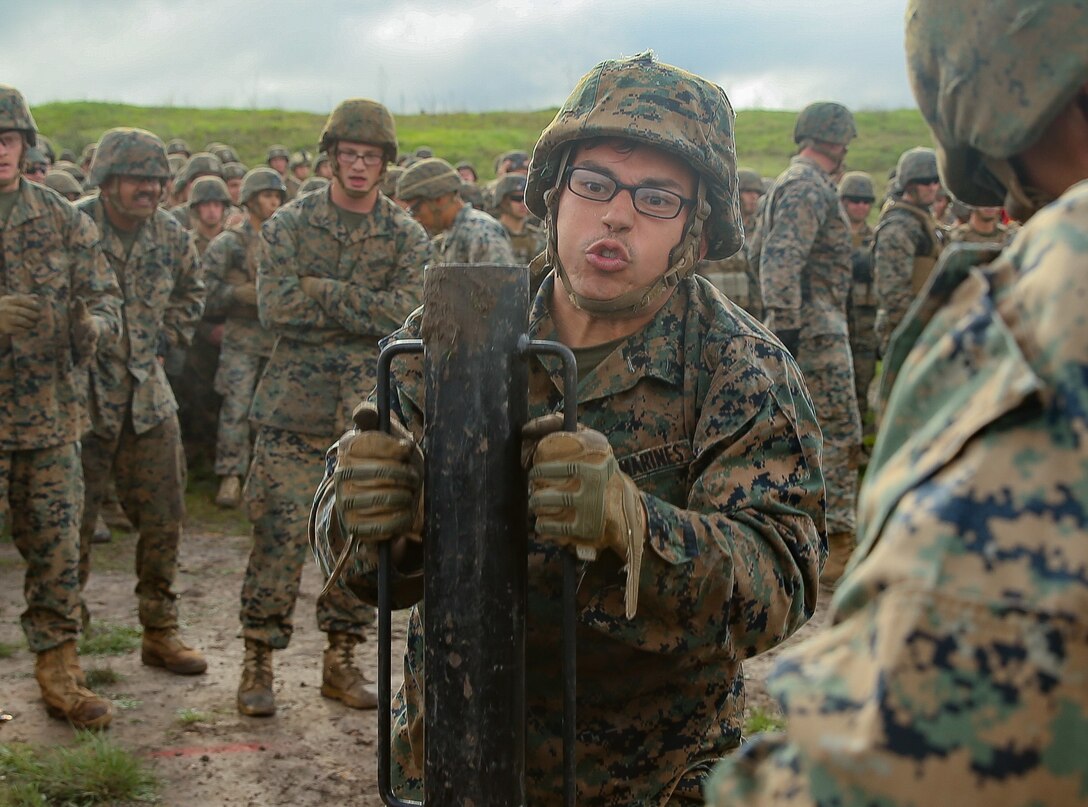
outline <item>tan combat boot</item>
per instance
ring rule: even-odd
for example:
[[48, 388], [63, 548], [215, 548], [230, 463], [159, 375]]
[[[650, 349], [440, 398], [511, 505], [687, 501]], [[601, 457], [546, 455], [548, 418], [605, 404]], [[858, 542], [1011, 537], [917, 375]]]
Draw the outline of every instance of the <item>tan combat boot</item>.
[[854, 534], [850, 532], [840, 532], [829, 535], [829, 556], [820, 577], [821, 585], [834, 589], [842, 575], [854, 549]]
[[201, 652], [185, 644], [178, 635], [176, 628], [145, 628], [143, 634], [141, 658], [144, 665], [164, 668], [173, 673], [183, 675], [193, 675], [205, 672], [207, 663]]
[[240, 506], [242, 490], [240, 477], [233, 475], [229, 475], [222, 477], [215, 501], [216, 505], [223, 508], [236, 508]]
[[357, 637], [343, 633], [329, 633], [329, 646], [324, 650], [323, 678], [321, 694], [326, 697], [339, 700], [349, 707], [357, 709], [377, 709], [378, 702], [376, 693], [367, 686], [368, 682], [364, 674], [355, 665], [353, 657], [354, 647], [360, 641]]
[[102, 729], [108, 727], [112, 718], [112, 705], [109, 700], [101, 697], [77, 683], [72, 673], [76, 670], [82, 678], [74, 639], [37, 654], [35, 674], [48, 712], [51, 716], [68, 720], [75, 728]]
[[245, 641], [245, 654], [242, 675], [237, 694], [237, 708], [241, 714], [249, 716], [272, 716], [275, 712], [275, 704], [272, 689], [273, 678], [272, 665], [272, 648], [268, 645], [248, 637]]

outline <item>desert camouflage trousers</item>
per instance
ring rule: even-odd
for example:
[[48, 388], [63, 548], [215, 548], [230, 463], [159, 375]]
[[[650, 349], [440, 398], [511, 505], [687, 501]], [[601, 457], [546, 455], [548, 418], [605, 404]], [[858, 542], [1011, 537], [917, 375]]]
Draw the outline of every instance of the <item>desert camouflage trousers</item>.
[[803, 373], [824, 438], [823, 464], [827, 505], [827, 534], [846, 532], [855, 535], [856, 523], [857, 473], [861, 452], [861, 426], [850, 347], [845, 336], [806, 336], [795, 357]]
[[126, 416], [122, 434], [112, 439], [89, 433], [83, 440], [83, 472], [87, 484], [80, 538], [79, 576], [81, 589], [85, 586], [91, 567], [91, 543], [96, 520], [111, 477], [114, 481], [122, 508], [138, 534], [135, 559], [140, 624], [152, 628], [177, 628], [176, 595], [172, 589], [176, 577], [178, 549], [182, 521], [185, 515], [184, 494], [187, 472], [177, 417], [172, 412], [169, 417], [148, 431], [138, 435], [133, 431], [131, 416]]
[[223, 397], [219, 414], [215, 466], [216, 476], [245, 476], [249, 467], [251, 456], [251, 432], [249, 420], [249, 412], [260, 375], [267, 361], [267, 357], [232, 349], [225, 344], [219, 356], [219, 364], [215, 377], [215, 391]]
[[[253, 545], [245, 575], [241, 596], [241, 620], [244, 638], [254, 639], [277, 649], [286, 648], [293, 630], [292, 616], [298, 595], [303, 567], [309, 555], [307, 526], [314, 495], [323, 477], [325, 468], [324, 455], [332, 439], [262, 425], [255, 444], [253, 463], [245, 485], [244, 496], [249, 518], [253, 525]], [[374, 622], [374, 609], [338, 587], [317, 600], [318, 627], [325, 632], [342, 632], [366, 639], [366, 627]]]
[[0, 453], [0, 534], [6, 532], [9, 517], [14, 543], [26, 563], [24, 594], [27, 607], [20, 618], [30, 652], [40, 653], [77, 637], [80, 631], [78, 562], [79, 558], [79, 527], [83, 495], [83, 484], [78, 442], [53, 447]]

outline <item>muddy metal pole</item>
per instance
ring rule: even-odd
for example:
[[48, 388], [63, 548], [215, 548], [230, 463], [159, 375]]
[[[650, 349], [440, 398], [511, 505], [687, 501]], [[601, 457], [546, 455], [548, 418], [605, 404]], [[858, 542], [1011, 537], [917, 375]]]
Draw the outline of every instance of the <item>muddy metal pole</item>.
[[425, 710], [424, 803], [430, 807], [473, 805], [477, 807], [521, 807], [525, 803], [525, 618], [527, 595], [527, 483], [520, 461], [520, 433], [528, 414], [528, 365], [518, 348], [528, 320], [528, 272], [520, 266], [440, 265], [428, 268], [424, 288], [423, 336], [426, 423], [424, 621], [425, 637]]

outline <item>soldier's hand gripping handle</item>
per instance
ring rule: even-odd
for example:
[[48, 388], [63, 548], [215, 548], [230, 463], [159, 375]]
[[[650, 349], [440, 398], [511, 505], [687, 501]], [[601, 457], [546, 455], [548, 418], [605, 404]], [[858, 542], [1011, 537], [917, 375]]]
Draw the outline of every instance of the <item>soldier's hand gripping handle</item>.
[[626, 616], [631, 619], [636, 613], [640, 569], [647, 533], [647, 517], [637, 486], [619, 467], [607, 438], [599, 432], [587, 429], [571, 432], [557, 431], [562, 426], [558, 415], [531, 420], [523, 429], [523, 461], [529, 472], [530, 492], [529, 507], [536, 520], [536, 533], [544, 539], [575, 546], [583, 559], [595, 557], [598, 551], [607, 546], [626, 563], [627, 579], [625, 594]]

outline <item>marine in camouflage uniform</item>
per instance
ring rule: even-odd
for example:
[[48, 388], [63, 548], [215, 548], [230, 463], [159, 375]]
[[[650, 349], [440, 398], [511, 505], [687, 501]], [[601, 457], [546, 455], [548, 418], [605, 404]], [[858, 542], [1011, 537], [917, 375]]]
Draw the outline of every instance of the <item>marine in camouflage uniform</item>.
[[824, 465], [828, 501], [827, 520], [831, 557], [824, 571], [824, 582], [834, 584], [854, 546], [857, 471], [860, 457], [861, 425], [849, 339], [847, 308], [852, 282], [850, 229], [830, 174], [840, 166], [856, 130], [852, 114], [843, 106], [829, 102], [817, 102], [801, 110], [793, 136], [801, 151], [771, 189], [760, 226], [759, 270], [766, 323], [796, 357], [809, 386], [824, 437]]
[[873, 262], [877, 297], [879, 305], [875, 328], [881, 355], [885, 352], [892, 333], [905, 316], [912, 302], [925, 285], [940, 253], [944, 233], [928, 211], [939, 187], [936, 156], [932, 149], [918, 147], [904, 152], [898, 161], [896, 176], [897, 190], [882, 210], [874, 235]]
[[90, 547], [96, 519], [109, 479], [113, 479], [124, 510], [139, 534], [136, 550], [137, 593], [140, 623], [144, 626], [142, 662], [181, 674], [199, 674], [207, 668], [202, 655], [179, 639], [175, 581], [187, 475], [174, 398], [161, 361], [170, 349], [187, 345], [203, 309], [206, 291], [200, 261], [190, 236], [170, 214], [158, 208], [158, 199], [169, 172], [164, 146], [157, 136], [140, 129], [110, 129], [100, 139], [87, 183], [100, 193], [80, 202], [79, 208], [95, 222], [102, 236], [102, 248], [118, 279], [124, 299], [122, 339], [112, 348], [99, 351], [89, 376], [91, 431], [84, 437], [82, 455], [86, 491], [81, 533], [80, 582], [84, 586], [90, 572]]
[[872, 248], [873, 230], [866, 222], [876, 197], [872, 179], [867, 173], [851, 171], [844, 174], [838, 186], [839, 197], [850, 224], [852, 252], [852, 289], [848, 306], [850, 343], [854, 369], [856, 394], [865, 434], [871, 434], [875, 420], [867, 416], [870, 385], [874, 377], [878, 355], [875, 328], [877, 304], [872, 264]]
[[213, 388], [222, 398], [216, 438], [215, 472], [221, 479], [215, 502], [221, 507], [236, 507], [240, 504], [242, 480], [248, 471], [251, 455], [251, 436], [249, 413], [257, 383], [273, 348], [274, 336], [258, 320], [256, 288], [260, 227], [286, 199], [286, 188], [280, 175], [272, 169], [262, 166], [246, 174], [240, 199], [248, 211], [247, 219], [239, 226], [226, 230], [215, 239], [203, 256], [208, 288], [206, 313], [224, 319], [223, 333]]
[[98, 232], [91, 221], [55, 193], [20, 177], [27, 148], [35, 143], [38, 129], [20, 91], [0, 84], [0, 139], [7, 162], [0, 166], [0, 534], [6, 534], [10, 523], [12, 541], [27, 564], [23, 589], [27, 606], [20, 619], [30, 651], [36, 655], [36, 674], [48, 711], [81, 727], [106, 727], [112, 718], [111, 704], [85, 688], [76, 650], [79, 631], [79, 529], [83, 492], [79, 439], [87, 422], [77, 373], [95, 351], [120, 337], [120, 290], [98, 243]]
[[530, 214], [524, 200], [526, 177], [520, 174], [508, 174], [500, 179], [496, 187], [499, 213], [498, 221], [504, 228], [509, 238], [516, 263], [528, 266], [545, 248], [545, 235], [543, 230], [528, 221]]
[[732, 256], [719, 261], [701, 261], [697, 271], [729, 298], [757, 318], [762, 318], [763, 312], [758, 276], [749, 258], [748, 246], [756, 228], [758, 207], [764, 194], [762, 180], [758, 172], [740, 167], [738, 174], [740, 204], [745, 236], [745, 246]]
[[883, 391], [891, 394], [861, 500], [862, 545], [832, 605], [832, 626], [782, 655], [770, 686], [786, 712], [785, 733], [756, 739], [720, 770], [707, 802], [713, 805], [901, 805], [1017, 807], [1088, 804], [1088, 685], [1088, 498], [1083, 443], [1088, 407], [1088, 334], [1083, 303], [1088, 290], [1088, 172], [1084, 168], [1088, 17], [1082, 3], [1037, 2], [1025, 18], [1023, 3], [913, 0], [907, 10], [908, 67], [919, 104], [937, 142], [942, 175], [954, 196], [975, 205], [1004, 205], [1031, 219], [999, 259], [976, 246], [953, 246], [942, 256], [933, 280], [892, 342]]
[[175, 188], [174, 195], [178, 200], [178, 204], [168, 210], [186, 229], [193, 230], [193, 224], [190, 219], [189, 194], [196, 180], [205, 177], [214, 177], [223, 178], [223, 167], [221, 161], [213, 154], [206, 152], [199, 152], [188, 159], [176, 178], [179, 187]]
[[423, 158], [414, 164], [398, 179], [396, 194], [398, 200], [424, 227], [433, 239], [436, 263], [487, 263], [511, 265], [516, 262], [506, 229], [494, 217], [476, 209], [462, 199], [459, 192], [463, 184], [461, 177], [449, 163], [439, 158]]
[[[406, 212], [378, 191], [385, 166], [396, 159], [397, 143], [393, 119], [385, 106], [366, 99], [350, 99], [335, 107], [321, 135], [321, 148], [331, 155], [337, 173], [333, 185], [290, 202], [263, 225], [258, 266], [258, 307], [261, 324], [275, 333], [277, 343], [256, 391], [250, 416], [260, 428], [244, 495], [254, 539], [241, 594], [241, 623], [247, 651], [236, 703], [244, 715], [270, 715], [276, 710], [272, 693], [272, 649], [286, 649], [293, 629], [292, 617], [306, 553], [306, 524], [313, 494], [322, 477], [324, 452], [330, 439], [350, 424], [352, 408], [373, 389], [379, 338], [395, 330], [420, 302], [423, 269], [432, 256], [425, 231]], [[373, 708], [378, 701], [351, 657], [373, 620], [373, 610], [338, 590], [317, 600], [318, 626], [330, 636], [324, 659], [322, 693], [355, 708]]]
[[[818, 574], [825, 550], [821, 537], [824, 504], [819, 431], [797, 364], [770, 333], [692, 271], [703, 250], [714, 259], [739, 249], [742, 239], [737, 202], [732, 108], [720, 87], [645, 55], [601, 63], [583, 79], [536, 144], [526, 195], [530, 208], [549, 222], [548, 274], [533, 303], [528, 331], [533, 338], [558, 339], [574, 347], [578, 359], [580, 435], [544, 435], [530, 451], [530, 480], [573, 440], [619, 462], [607, 485], [622, 486], [628, 506], [604, 505], [608, 525], [629, 517], [631, 538], [611, 544], [588, 532], [579, 538], [603, 551], [583, 568], [579, 597], [577, 784], [579, 805], [664, 805], [696, 802], [708, 764], [739, 744], [744, 700], [741, 660], [773, 646], [803, 623], [815, 605]], [[529, 537], [529, 621], [527, 627], [527, 804], [553, 804], [561, 787], [560, 562], [564, 546], [538, 497], [555, 491], [542, 478], [529, 482], [536, 527]], [[337, 487], [368, 461], [365, 446], [380, 437], [412, 452], [423, 437], [421, 363], [409, 358], [397, 362], [395, 408], [414, 441], [359, 430], [346, 436], [330, 454], [333, 467], [315, 501], [313, 540], [323, 553], [341, 543], [340, 530], [378, 528], [377, 538], [398, 536], [396, 525], [368, 513], [355, 497], [337, 498]], [[421, 795], [423, 640], [419, 608], [411, 614], [403, 686], [394, 703], [394, 784], [403, 796]], [[604, 300], [589, 259], [576, 257], [587, 239], [632, 244], [630, 291]], [[534, 360], [529, 368], [530, 415], [541, 416], [561, 409], [555, 362]], [[375, 596], [371, 552], [361, 548], [345, 584], [365, 597]], [[418, 569], [402, 567], [397, 593], [401, 607], [412, 603]], [[585, 485], [579, 452], [555, 485]], [[593, 336], [573, 337], [565, 324], [573, 315]], [[414, 315], [400, 336], [419, 334], [419, 317]], [[582, 499], [556, 516], [582, 513]], [[679, 215], [665, 222], [655, 215], [669, 208]], [[414, 504], [396, 515], [411, 523]], [[642, 264], [647, 249], [657, 256]]]
[[948, 233], [948, 242], [982, 243], [993, 244], [1003, 247], [1010, 242], [1016, 231], [1000, 222], [1000, 208], [996, 206], [985, 207], [971, 207], [967, 221], [952, 228]]

